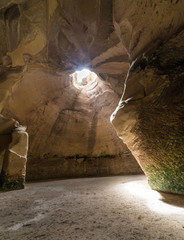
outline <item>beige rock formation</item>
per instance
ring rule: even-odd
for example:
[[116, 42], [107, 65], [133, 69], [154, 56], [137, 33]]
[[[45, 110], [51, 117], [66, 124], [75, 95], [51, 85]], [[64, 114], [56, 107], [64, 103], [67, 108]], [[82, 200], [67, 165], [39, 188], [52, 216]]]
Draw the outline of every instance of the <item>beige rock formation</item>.
[[[181, 12], [184, 8], [182, 1], [152, 1], [143, 3], [139, 1], [127, 1], [121, 9], [119, 4], [123, 1], [116, 1], [115, 8], [118, 13], [116, 30], [118, 29], [120, 39], [125, 45], [131, 59], [138, 58], [127, 77], [127, 83], [124, 89], [124, 93], [118, 107], [112, 117], [114, 126], [115, 126], [119, 135], [127, 145], [137, 160], [148, 177], [149, 183], [153, 189], [169, 192], [178, 193], [184, 193], [184, 188], [183, 169], [184, 165], [183, 158], [184, 151], [183, 146], [183, 138], [184, 134], [183, 129], [183, 79], [183, 55], [184, 49], [183, 34], [184, 18]], [[140, 11], [136, 11], [135, 15], [131, 15], [135, 5], [137, 5]]]
[[[137, 66], [133, 67], [128, 77], [125, 95], [120, 103], [120, 107], [117, 109], [113, 123], [117, 130], [119, 135], [127, 145], [140, 164], [143, 170], [148, 176], [149, 183], [153, 189], [176, 193], [184, 193], [184, 177], [183, 173], [184, 165], [183, 157], [184, 149], [183, 139], [184, 135], [183, 120], [184, 109], [183, 102], [184, 98], [183, 89], [183, 62], [184, 44], [183, 40], [184, 34], [183, 30], [146, 59], [144, 58]], [[132, 85], [137, 81], [137, 91], [132, 89]], [[125, 99], [131, 99], [128, 101]]]
[[111, 113], [118, 102], [119, 98], [118, 94], [114, 92], [109, 83], [103, 81], [96, 76], [86, 85], [82, 87], [76, 88], [73, 82], [72, 76], [58, 72], [54, 73], [44, 67], [38, 67], [34, 65], [29, 65], [28, 69], [19, 85], [18, 83], [11, 96], [6, 103], [3, 113], [6, 115], [10, 115], [17, 119], [23, 124], [28, 126], [27, 130], [30, 138], [29, 151], [27, 170], [27, 179], [37, 179], [46, 178], [104, 175], [113, 175], [125, 173], [135, 173], [140, 171], [133, 157], [127, 148], [117, 136], [109, 121]]
[[24, 187], [25, 176], [27, 156], [28, 144], [28, 134], [25, 132], [26, 128], [19, 125], [19, 123], [13, 119], [9, 119], [4, 117], [0, 114], [0, 121], [1, 125], [0, 130], [0, 175], [1, 173], [0, 183], [1, 187], [5, 190], [14, 189], [19, 189]]

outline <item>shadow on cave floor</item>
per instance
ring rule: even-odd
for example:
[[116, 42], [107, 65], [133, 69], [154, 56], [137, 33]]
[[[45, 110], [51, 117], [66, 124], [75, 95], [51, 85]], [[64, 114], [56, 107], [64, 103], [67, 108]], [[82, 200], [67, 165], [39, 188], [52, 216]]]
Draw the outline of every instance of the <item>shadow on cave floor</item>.
[[184, 209], [184, 195], [183, 195], [168, 193], [159, 192], [162, 197], [161, 201], [170, 205], [176, 206], [179, 207], [183, 207]]

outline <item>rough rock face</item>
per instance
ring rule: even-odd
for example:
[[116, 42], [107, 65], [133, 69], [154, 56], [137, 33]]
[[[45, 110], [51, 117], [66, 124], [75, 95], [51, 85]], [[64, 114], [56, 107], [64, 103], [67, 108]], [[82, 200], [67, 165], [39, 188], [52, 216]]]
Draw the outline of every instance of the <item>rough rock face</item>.
[[[183, 42], [184, 32], [180, 28], [170, 39], [161, 44], [157, 49], [145, 54], [135, 62], [127, 76], [127, 81], [126, 88], [118, 107], [112, 117], [112, 121], [119, 135], [127, 145], [137, 160], [148, 177], [149, 184], [153, 189], [167, 192], [180, 193], [184, 193], [184, 176], [183, 172], [184, 166], [184, 124], [183, 120], [184, 110], [184, 77], [183, 73], [184, 67], [184, 40]], [[172, 23], [176, 21], [177, 17], [182, 16], [178, 14], [173, 20]], [[182, 17], [179, 21], [184, 20]]]
[[[2, 46], [1, 53], [1, 80], [0, 85], [1, 93], [1, 111], [4, 116], [12, 117], [27, 127], [27, 131], [29, 135], [29, 147], [27, 169], [27, 180], [62, 177], [98, 176], [133, 173], [139, 173], [141, 170], [131, 153], [118, 137], [109, 121], [110, 116], [118, 102], [122, 92], [123, 81], [122, 76], [126, 75], [129, 67], [128, 58], [123, 46], [119, 41], [113, 26], [112, 1], [97, 1], [93, 2], [83, 1], [32, 1], [22, 0], [20, 1], [3, 1], [0, 6]], [[75, 70], [85, 66], [89, 67], [100, 76], [85, 87], [77, 89], [73, 84], [71, 75]], [[8, 172], [9, 165], [5, 168]]]
[[[183, 73], [184, 67], [184, 44], [183, 39], [184, 35], [183, 31], [169, 41], [147, 58], [144, 57], [139, 63], [132, 68], [127, 81], [127, 88], [121, 103], [122, 107], [119, 109], [113, 122], [120, 136], [127, 145], [138, 161], [148, 177], [150, 185], [153, 189], [177, 193], [184, 193], [184, 161], [183, 157], [184, 151], [184, 126], [183, 122], [184, 110], [184, 77]], [[131, 87], [134, 82], [138, 82], [136, 92], [131, 91]], [[131, 99], [126, 103], [129, 98]]]
[[15, 189], [19, 189], [24, 188], [25, 177], [26, 167], [27, 156], [28, 144], [28, 135], [25, 131], [25, 127], [20, 126], [15, 120], [11, 119], [4, 118], [1, 114], [0, 117], [0, 121], [1, 125], [0, 130], [0, 171], [1, 173], [0, 184], [3, 190]]
[[[27, 179], [33, 179], [55, 177], [67, 177], [97, 175], [103, 175], [141, 172], [139, 168], [127, 146], [131, 151], [149, 178], [150, 185], [155, 189], [174, 192], [182, 192], [183, 185], [182, 172], [182, 164], [183, 150], [181, 145], [183, 130], [182, 107], [183, 37], [184, 19], [183, 15], [184, 3], [179, 0], [166, 1], [114, 0], [97, 0], [91, 1], [77, 0], [2, 0], [0, 4], [0, 110], [3, 115], [18, 120], [22, 125], [26, 125], [30, 137], [27, 170]], [[70, 75], [75, 71], [86, 66], [97, 74], [98, 78], [82, 88], [75, 88]], [[119, 104], [124, 105], [117, 113], [113, 123], [124, 144], [117, 136], [109, 121], [110, 116], [116, 107], [123, 91], [123, 96]], [[129, 72], [130, 65], [133, 66]]]
[[27, 169], [27, 179], [31, 180], [36, 179], [60, 177], [98, 176], [141, 172], [130, 152], [127, 148], [117, 136], [109, 121], [111, 113], [115, 107], [119, 98], [117, 93], [112, 89], [110, 84], [99, 79], [98, 77], [87, 85], [78, 89], [73, 86], [72, 78], [68, 74], [64, 74], [59, 71], [54, 73], [49, 69], [33, 65], [29, 65], [27, 71], [19, 84], [14, 89], [14, 91], [6, 102], [3, 114], [12, 116], [20, 122], [28, 127], [28, 131], [30, 139]]

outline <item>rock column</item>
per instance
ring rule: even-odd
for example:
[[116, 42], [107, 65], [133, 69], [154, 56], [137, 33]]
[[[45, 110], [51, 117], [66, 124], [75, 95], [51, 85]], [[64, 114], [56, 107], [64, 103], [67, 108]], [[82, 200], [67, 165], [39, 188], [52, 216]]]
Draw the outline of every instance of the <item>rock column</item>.
[[5, 190], [9, 190], [20, 189], [24, 188], [26, 169], [27, 154], [28, 148], [28, 135], [26, 131], [25, 127], [18, 127], [13, 130], [12, 135], [12, 140], [8, 148], [5, 153], [4, 157], [4, 161], [2, 171], [2, 189]]

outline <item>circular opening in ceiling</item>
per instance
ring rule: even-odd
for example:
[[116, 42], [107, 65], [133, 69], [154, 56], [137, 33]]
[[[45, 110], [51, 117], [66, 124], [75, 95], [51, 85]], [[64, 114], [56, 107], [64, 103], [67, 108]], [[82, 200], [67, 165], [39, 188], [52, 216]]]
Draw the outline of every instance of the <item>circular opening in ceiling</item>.
[[82, 88], [84, 87], [90, 83], [94, 80], [96, 80], [97, 76], [95, 73], [90, 71], [89, 69], [85, 68], [79, 71], [76, 71], [71, 75], [73, 79], [73, 84], [76, 88], [80, 89], [78, 88]]

